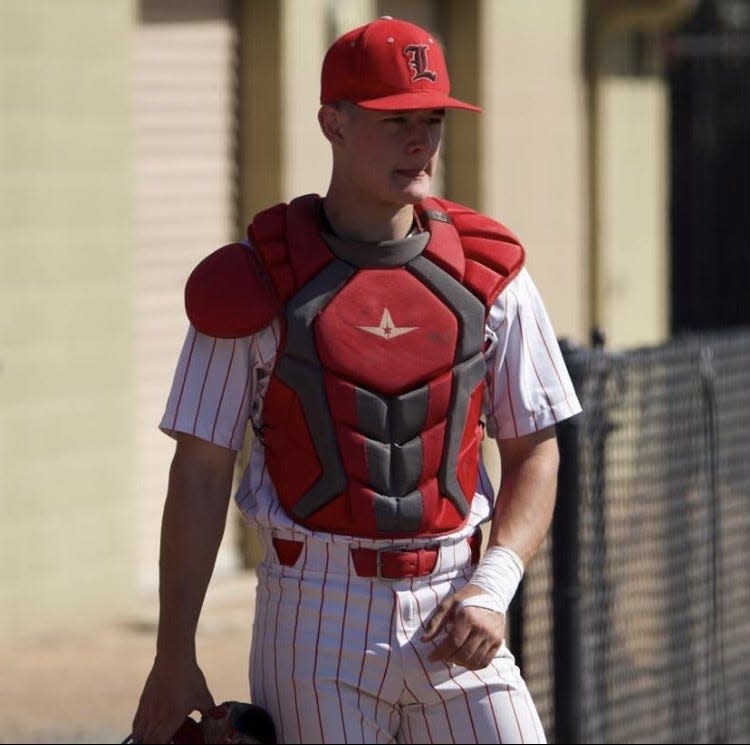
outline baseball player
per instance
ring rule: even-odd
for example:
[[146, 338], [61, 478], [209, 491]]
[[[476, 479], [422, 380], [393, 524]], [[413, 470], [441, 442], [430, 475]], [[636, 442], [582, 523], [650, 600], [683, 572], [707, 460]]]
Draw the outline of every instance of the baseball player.
[[[544, 727], [505, 640], [505, 614], [526, 568], [551, 524], [558, 465], [555, 424], [581, 411], [550, 321], [524, 261], [524, 247], [508, 228], [485, 215], [430, 193], [447, 109], [480, 110], [452, 96], [443, 51], [427, 29], [385, 16], [343, 35], [329, 49], [322, 64], [319, 124], [334, 159], [326, 196], [305, 195], [259, 212], [249, 225], [247, 240], [213, 250], [192, 272], [184, 292], [189, 326], [160, 427], [177, 441], [163, 518], [157, 653], [133, 722], [135, 740], [162, 743], [191, 710], [208, 710], [214, 703], [196, 658], [195, 631], [225, 522], [235, 462], [249, 420], [254, 430], [248, 465], [234, 499], [257, 530], [266, 552], [259, 568], [249, 672], [250, 699], [271, 714], [281, 743], [384, 743], [545, 742]], [[494, 496], [481, 466], [480, 445], [486, 431], [498, 444], [502, 468], [501, 490]], [[486, 550], [480, 551], [480, 526], [488, 521]]]

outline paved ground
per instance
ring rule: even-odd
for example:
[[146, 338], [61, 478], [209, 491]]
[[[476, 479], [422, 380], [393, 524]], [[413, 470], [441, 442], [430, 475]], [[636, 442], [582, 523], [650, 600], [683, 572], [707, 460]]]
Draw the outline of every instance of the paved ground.
[[[0, 743], [120, 743], [130, 734], [130, 725], [142, 686], [153, 659], [155, 637], [156, 599], [135, 612], [127, 622], [103, 626], [93, 634], [37, 637], [9, 648], [0, 648]], [[228, 700], [248, 701], [247, 664], [255, 585], [255, 572], [244, 571], [223, 579], [215, 579], [209, 589], [199, 629], [198, 640], [199, 658], [216, 702]]]

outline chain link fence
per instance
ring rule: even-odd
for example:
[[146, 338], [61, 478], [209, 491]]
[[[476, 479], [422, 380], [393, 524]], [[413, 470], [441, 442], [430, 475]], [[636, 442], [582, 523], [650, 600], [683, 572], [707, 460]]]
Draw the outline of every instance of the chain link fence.
[[661, 346], [614, 353], [602, 348], [575, 348], [563, 343], [566, 358], [584, 413], [559, 426], [561, 462], [557, 504], [552, 531], [527, 573], [511, 612], [510, 637], [552, 743], [750, 743], [750, 329], [738, 329], [676, 338]]

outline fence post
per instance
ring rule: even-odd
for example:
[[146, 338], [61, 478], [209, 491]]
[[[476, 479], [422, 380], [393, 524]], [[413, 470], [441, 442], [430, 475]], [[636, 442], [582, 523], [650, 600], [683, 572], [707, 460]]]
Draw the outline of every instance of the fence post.
[[[557, 424], [560, 465], [558, 475], [557, 496], [552, 525], [552, 574], [554, 689], [554, 713], [556, 743], [581, 743], [581, 720], [583, 715], [581, 703], [581, 602], [578, 572], [579, 556], [578, 516], [579, 483], [578, 438], [580, 415]], [[571, 358], [574, 348], [564, 339], [561, 346], [571, 376], [576, 384], [576, 370]]]

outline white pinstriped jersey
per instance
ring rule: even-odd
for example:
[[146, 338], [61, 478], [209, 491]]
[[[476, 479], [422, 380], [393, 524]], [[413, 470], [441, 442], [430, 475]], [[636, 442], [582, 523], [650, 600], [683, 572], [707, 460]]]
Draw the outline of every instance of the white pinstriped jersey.
[[[487, 385], [484, 406], [488, 435], [498, 439], [518, 437], [547, 427], [579, 413], [581, 409], [544, 304], [528, 271], [524, 268], [510, 283], [492, 307], [486, 326]], [[160, 428], [169, 435], [184, 432], [237, 451], [242, 449], [249, 419], [258, 427], [262, 424], [262, 403], [278, 348], [279, 328], [276, 321], [255, 335], [234, 339], [220, 339], [203, 335], [190, 326], [180, 356]], [[280, 506], [264, 465], [263, 449], [257, 438], [252, 438], [249, 463], [236, 495], [237, 504], [248, 519], [269, 528], [307, 532], [286, 516]], [[468, 534], [490, 516], [492, 496], [488, 487], [478, 484], [478, 492], [485, 497], [473, 499], [471, 516], [461, 532]], [[330, 536], [331, 541], [349, 540], [346, 536]]]

